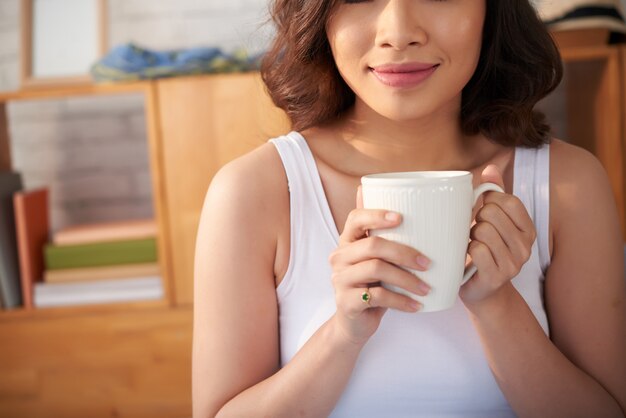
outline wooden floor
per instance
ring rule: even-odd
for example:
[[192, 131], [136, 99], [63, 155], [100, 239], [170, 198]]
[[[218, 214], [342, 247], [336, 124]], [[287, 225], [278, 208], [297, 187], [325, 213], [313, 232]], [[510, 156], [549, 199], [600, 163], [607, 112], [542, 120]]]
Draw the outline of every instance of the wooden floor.
[[87, 315], [0, 321], [0, 418], [36, 417], [91, 418], [102, 417], [191, 417], [191, 362], [192, 316], [191, 308], [155, 308], [141, 311], [97, 313]]

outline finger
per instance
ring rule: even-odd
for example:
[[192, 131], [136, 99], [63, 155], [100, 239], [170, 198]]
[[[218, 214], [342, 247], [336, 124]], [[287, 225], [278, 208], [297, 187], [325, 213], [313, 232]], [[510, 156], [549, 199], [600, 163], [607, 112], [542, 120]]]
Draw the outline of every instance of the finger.
[[423, 253], [410, 246], [383, 238], [378, 236], [371, 236], [355, 242], [352, 245], [339, 248], [330, 255], [329, 261], [335, 270], [341, 270], [349, 266], [368, 260], [378, 258], [386, 261], [392, 264], [415, 270], [426, 271], [429, 267], [431, 262]]
[[336, 288], [343, 288], [366, 287], [383, 282], [401, 288], [417, 295], [424, 296], [429, 293], [430, 287], [422, 280], [412, 273], [379, 259], [373, 259], [361, 263], [355, 264], [339, 272], [333, 274], [332, 279]]
[[517, 274], [514, 272], [515, 266], [512, 260], [514, 256], [513, 255], [496, 229], [490, 222], [479, 222], [476, 226], [472, 228], [470, 235], [472, 239], [481, 242], [487, 246], [495, 263], [497, 268], [500, 272], [508, 277], [513, 277]]
[[[503, 176], [500, 170], [497, 165], [493, 164], [488, 164], [483, 170], [481, 174], [481, 179], [480, 183], [493, 183], [499, 186], [506, 191]], [[494, 191], [487, 191], [479, 196], [477, 203], [474, 207], [472, 213], [472, 220], [474, 218], [479, 209], [479, 208], [483, 206], [487, 195], [492, 194], [505, 194], [500, 192]]]
[[468, 249], [468, 254], [471, 256], [472, 262], [478, 269], [474, 277], [471, 281], [473, 281], [477, 278], [490, 277], [495, 276], [499, 274], [497, 265], [487, 245], [477, 240], [474, 240], [470, 242]]
[[[409, 297], [389, 290], [380, 286], [367, 289], [355, 289], [357, 294], [357, 301], [361, 303], [363, 309], [372, 308], [390, 308], [406, 312], [417, 312], [422, 306], [420, 303]], [[369, 294], [369, 302], [363, 302], [362, 294], [367, 290]], [[350, 297], [352, 298], [353, 293], [349, 293]]]
[[353, 209], [349, 214], [343, 230], [339, 238], [339, 245], [341, 246], [363, 238], [367, 236], [366, 231], [370, 229], [379, 229], [392, 228], [401, 223], [401, 214], [395, 212], [391, 212], [383, 209], [361, 209]]
[[491, 203], [487, 203], [477, 215], [476, 219], [478, 224], [483, 223], [488, 223], [492, 225], [503, 240], [516, 261], [523, 263], [530, 257], [531, 248], [534, 241], [534, 237], [525, 233], [518, 228], [507, 214], [497, 204]]
[[505, 187], [503, 176], [500, 170], [496, 164], [488, 164], [483, 170], [481, 174], [481, 183], [489, 182], [494, 183], [501, 187], [504, 191]]
[[362, 187], [360, 184], [357, 189], [356, 206], [356, 208], [361, 209], [363, 208], [362, 189]]
[[488, 204], [496, 204], [509, 218], [515, 227], [528, 236], [534, 236], [535, 232], [534, 224], [526, 208], [521, 200], [516, 196], [504, 193], [494, 192], [485, 192], [484, 207]]

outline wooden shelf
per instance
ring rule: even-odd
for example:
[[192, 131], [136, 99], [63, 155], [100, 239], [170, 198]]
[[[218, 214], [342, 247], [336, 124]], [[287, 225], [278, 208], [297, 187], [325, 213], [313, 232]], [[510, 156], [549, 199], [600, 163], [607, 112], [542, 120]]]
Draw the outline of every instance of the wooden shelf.
[[[94, 97], [118, 94], [129, 94], [136, 93], [143, 94], [146, 119], [147, 138], [146, 145], [148, 149], [153, 195], [153, 204], [157, 226], [157, 257], [161, 272], [161, 276], [164, 292], [164, 300], [169, 304], [173, 303], [173, 293], [174, 285], [170, 267], [169, 238], [166, 211], [162, 204], [165, 191], [161, 177], [163, 170], [160, 135], [160, 122], [156, 91], [157, 81], [148, 81], [89, 84], [84, 84], [72, 86], [58, 86], [42, 88], [31, 88], [10, 92], [0, 93], [0, 171], [12, 169], [7, 113], [6, 109], [7, 103], [17, 101], [29, 101], [52, 99], [62, 99], [70, 97]], [[83, 312], [88, 307], [80, 307], [77, 312]], [[118, 309], [116, 305], [111, 305], [111, 309]], [[21, 315], [29, 316], [29, 310]], [[0, 317], [4, 317], [4, 313], [0, 311]], [[10, 318], [13, 314], [6, 314]]]
[[4, 92], [0, 93], [0, 103], [12, 101], [50, 99], [54, 99], [81, 96], [92, 96], [116, 94], [131, 93], [145, 93], [150, 87], [152, 81], [140, 81], [138, 82], [108, 83], [96, 84], [86, 84], [82, 85], [39, 88], [32, 88], [8, 92]]
[[0, 103], [4, 103], [12, 101], [20, 101], [50, 99], [61, 99], [69, 97], [84, 96], [94, 96], [131, 93], [145, 93], [157, 84], [171, 82], [185, 81], [190, 82], [206, 79], [207, 77], [225, 80], [245, 77], [245, 73], [228, 73], [216, 75], [192, 75], [151, 80], [116, 82], [88, 83], [80, 84], [76, 85], [36, 87], [31, 87], [13, 91], [4, 92], [0, 92]]
[[22, 308], [9, 310], [4, 310], [0, 311], [0, 323], [7, 321], [37, 319], [35, 320], [68, 317], [72, 317], [108, 313], [117, 313], [138, 310], [161, 309], [170, 308], [170, 303], [166, 300], [162, 299], [160, 300], [138, 301], [134, 302], [114, 303], [70, 306], [26, 309]]
[[[136, 416], [138, 409], [144, 411], [142, 416], [191, 416], [190, 390], [191, 306], [176, 302], [170, 258], [171, 244], [165, 199], [164, 168], [162, 149], [160, 106], [157, 95], [157, 81], [106, 84], [90, 84], [49, 88], [32, 88], [0, 94], [0, 170], [12, 170], [7, 111], [8, 102], [59, 99], [71, 97], [101, 97], [119, 94], [142, 94], [144, 99], [148, 152], [152, 184], [154, 213], [157, 224], [157, 254], [164, 294], [160, 300], [44, 308], [5, 310], [0, 311], [0, 357], [4, 359], [0, 367], [0, 416], [62, 416], [66, 417], [99, 415], [109, 415], [111, 411], [119, 411], [125, 416]], [[101, 397], [100, 391], [117, 395]], [[81, 401], [84, 405], [75, 407]]]

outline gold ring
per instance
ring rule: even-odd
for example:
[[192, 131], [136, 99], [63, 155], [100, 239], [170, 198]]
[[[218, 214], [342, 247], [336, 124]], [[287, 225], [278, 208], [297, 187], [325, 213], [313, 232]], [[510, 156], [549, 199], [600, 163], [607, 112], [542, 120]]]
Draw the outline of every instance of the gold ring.
[[361, 294], [361, 298], [362, 302], [367, 304], [369, 307], [371, 299], [371, 295], [369, 291], [369, 288], [366, 288], [368, 289]]

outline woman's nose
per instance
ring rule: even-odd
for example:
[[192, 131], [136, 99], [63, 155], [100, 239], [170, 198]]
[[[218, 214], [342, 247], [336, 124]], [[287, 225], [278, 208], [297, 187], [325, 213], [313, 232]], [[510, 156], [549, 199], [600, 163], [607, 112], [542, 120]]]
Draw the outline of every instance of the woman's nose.
[[376, 46], [391, 48], [398, 50], [403, 50], [410, 46], [419, 46], [425, 44], [428, 40], [428, 36], [422, 24], [417, 7], [415, 7], [413, 0], [389, 0], [381, 10], [377, 20]]

